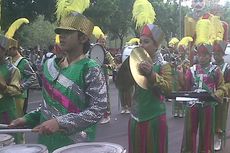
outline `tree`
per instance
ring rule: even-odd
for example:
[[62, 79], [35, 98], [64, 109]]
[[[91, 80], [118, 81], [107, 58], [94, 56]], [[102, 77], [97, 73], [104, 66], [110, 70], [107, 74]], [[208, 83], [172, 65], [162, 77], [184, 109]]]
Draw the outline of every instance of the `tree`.
[[54, 30], [56, 26], [43, 18], [45, 17], [40, 15], [35, 19], [35, 21], [29, 24], [24, 26], [19, 30], [17, 35], [16, 36], [20, 43], [20, 45], [26, 48], [29, 48], [34, 47], [38, 45], [42, 48], [47, 48], [50, 44], [54, 44], [54, 40], [55, 36]]
[[49, 20], [49, 21], [53, 22], [56, 20], [55, 15], [55, 8], [56, 0], [3, 0], [2, 3], [2, 18], [1, 23], [2, 29], [6, 30], [12, 22], [18, 18], [25, 17], [32, 21], [36, 19], [38, 15], [44, 15], [45, 19]]
[[93, 19], [94, 23], [100, 27], [101, 27], [104, 32], [109, 33], [110, 37], [115, 39], [119, 38], [121, 42], [120, 47], [121, 49], [123, 45], [123, 38], [128, 34], [128, 30], [130, 26], [131, 22], [131, 14], [132, 4], [133, 0], [97, 0], [96, 3], [87, 10], [86, 10], [85, 14]]

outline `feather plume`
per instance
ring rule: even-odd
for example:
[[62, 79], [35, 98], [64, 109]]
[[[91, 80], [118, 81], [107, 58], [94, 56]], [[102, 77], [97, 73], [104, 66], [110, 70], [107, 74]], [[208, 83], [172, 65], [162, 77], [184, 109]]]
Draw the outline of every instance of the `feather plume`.
[[211, 23], [211, 40], [212, 44], [215, 40], [223, 40], [224, 34], [224, 29], [220, 20], [220, 17], [218, 16], [213, 16], [209, 19]]
[[86, 9], [90, 6], [90, 0], [57, 0], [56, 7], [57, 8], [56, 11], [57, 19], [58, 21], [62, 18], [66, 16], [72, 12], [74, 12], [83, 13], [85, 10]]
[[196, 25], [196, 40], [195, 44], [197, 45], [202, 44], [210, 44], [211, 42], [210, 43], [211, 34], [210, 29], [211, 31], [211, 24], [210, 20], [206, 19], [202, 19], [198, 21]]
[[29, 22], [29, 20], [25, 18], [20, 18], [18, 19], [12, 23], [5, 35], [5, 36], [9, 38], [13, 38], [14, 34], [18, 28], [20, 28], [21, 25], [25, 23], [26, 24], [30, 23]]
[[133, 16], [133, 19], [136, 24], [136, 28], [139, 28], [146, 24], [149, 24], [154, 22], [156, 18], [156, 14], [152, 5], [148, 0], [136, 0], [134, 3], [132, 12]]
[[98, 40], [101, 36], [102, 37], [104, 38], [104, 34], [101, 29], [97, 26], [94, 26], [93, 33], [93, 34]]
[[179, 43], [178, 42], [178, 47], [181, 45], [187, 47], [188, 47], [190, 41], [191, 43], [193, 40], [193, 38], [191, 37], [184, 37], [184, 39], [183, 37]]
[[127, 43], [126, 41], [126, 45], [129, 45], [140, 44], [140, 39], [138, 38], [134, 38], [130, 39]]
[[55, 42], [56, 44], [60, 44], [60, 37], [57, 33], [55, 37]]
[[176, 45], [178, 42], [179, 44], [179, 40], [175, 37], [174, 37], [168, 42], [170, 43], [168, 43], [170, 47], [172, 47]]

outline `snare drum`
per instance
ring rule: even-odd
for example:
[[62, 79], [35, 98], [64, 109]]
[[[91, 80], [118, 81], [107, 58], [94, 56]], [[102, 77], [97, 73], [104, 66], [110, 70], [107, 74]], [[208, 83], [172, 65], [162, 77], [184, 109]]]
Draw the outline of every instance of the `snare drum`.
[[6, 134], [0, 134], [0, 148], [14, 144], [14, 140], [13, 136]]
[[121, 146], [117, 144], [110, 143], [98, 142], [94, 142], [90, 143], [82, 143], [66, 146], [58, 149], [53, 152], [54, 153], [126, 153], [126, 150]]
[[1, 148], [0, 151], [0, 153], [48, 153], [47, 147], [43, 145], [39, 144], [16, 144], [18, 145], [13, 145]]
[[105, 59], [105, 49], [99, 44], [94, 44], [91, 48], [89, 52], [89, 58], [94, 59], [101, 67], [104, 63]]

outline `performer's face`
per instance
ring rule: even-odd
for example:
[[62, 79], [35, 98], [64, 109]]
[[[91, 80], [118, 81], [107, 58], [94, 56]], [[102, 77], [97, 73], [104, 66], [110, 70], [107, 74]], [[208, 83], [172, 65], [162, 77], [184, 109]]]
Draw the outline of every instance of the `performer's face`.
[[213, 53], [213, 56], [216, 62], [218, 63], [224, 60], [223, 58], [224, 54], [222, 51], [217, 51]]
[[153, 58], [155, 53], [158, 48], [154, 40], [151, 38], [143, 35], [143, 36], [140, 37], [140, 47], [144, 48], [148, 53], [149, 54], [151, 58]]
[[198, 60], [200, 65], [203, 66], [208, 64], [209, 62], [210, 64], [211, 59], [211, 55], [207, 52], [201, 52], [203, 51], [199, 52], [198, 50]]
[[60, 45], [62, 50], [67, 52], [68, 54], [68, 52], [77, 51], [82, 51], [83, 43], [84, 43], [80, 37], [78, 31], [64, 30], [60, 33]]

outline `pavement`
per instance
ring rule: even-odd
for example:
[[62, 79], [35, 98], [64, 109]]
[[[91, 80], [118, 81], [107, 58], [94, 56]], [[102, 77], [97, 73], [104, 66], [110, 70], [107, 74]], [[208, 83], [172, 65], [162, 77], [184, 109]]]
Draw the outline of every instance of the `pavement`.
[[[117, 144], [121, 146], [125, 149], [129, 148], [128, 147], [128, 122], [130, 115], [128, 114], [120, 114], [120, 105], [118, 102], [118, 92], [114, 84], [110, 80], [110, 87], [109, 91], [111, 100], [111, 111], [112, 109], [111, 119], [109, 123], [101, 125], [101, 124], [98, 125], [96, 137], [96, 142], [108, 142]], [[169, 153], [180, 153], [180, 148], [182, 140], [183, 127], [183, 123], [184, 119], [182, 118], [175, 118], [171, 115], [172, 109], [172, 103], [166, 103], [167, 111], [168, 135], [169, 133], [168, 152]], [[41, 102], [41, 94], [40, 90], [31, 90], [30, 94], [29, 103], [29, 110], [32, 110], [38, 107], [40, 102]], [[226, 144], [224, 149], [220, 152], [215, 152], [218, 153], [230, 153], [230, 126], [228, 121], [228, 128]], [[26, 143], [36, 143], [37, 135], [33, 133], [27, 133], [26, 136]]]

